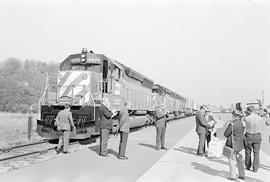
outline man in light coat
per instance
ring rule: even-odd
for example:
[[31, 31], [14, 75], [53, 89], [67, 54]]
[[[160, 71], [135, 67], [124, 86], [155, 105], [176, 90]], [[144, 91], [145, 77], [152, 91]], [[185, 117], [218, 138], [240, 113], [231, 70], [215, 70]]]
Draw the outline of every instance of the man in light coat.
[[[251, 167], [253, 167], [253, 171], [256, 172], [258, 171], [260, 161], [259, 160], [259, 153], [262, 139], [261, 135], [262, 131], [262, 127], [263, 121], [261, 117], [255, 113], [255, 107], [253, 106], [249, 106], [248, 105], [247, 110], [249, 113], [250, 114], [246, 117], [245, 117], [244, 121], [246, 124], [246, 131], [245, 138], [246, 136], [247, 145], [245, 148], [245, 165], [247, 170], [250, 170]], [[254, 154], [253, 161], [251, 161], [251, 156], [252, 150]]]
[[167, 148], [165, 146], [165, 136], [167, 123], [166, 122], [166, 112], [164, 104], [159, 104], [156, 108], [156, 150], [163, 149], [163, 150], [167, 150]]
[[128, 159], [125, 155], [126, 148], [128, 136], [129, 130], [129, 122], [130, 122], [128, 110], [131, 103], [125, 102], [123, 107], [120, 111], [119, 115], [120, 131], [120, 138], [119, 151], [118, 158], [123, 160], [127, 160]]
[[56, 118], [56, 122], [55, 123], [60, 133], [60, 135], [58, 145], [56, 149], [57, 154], [59, 154], [61, 151], [62, 145], [63, 147], [63, 153], [66, 154], [69, 152], [67, 150], [68, 148], [69, 141], [71, 126], [73, 131], [77, 130], [76, 129], [76, 128], [73, 121], [72, 114], [70, 111], [70, 106], [71, 105], [67, 104], [65, 105], [65, 109], [59, 112]]

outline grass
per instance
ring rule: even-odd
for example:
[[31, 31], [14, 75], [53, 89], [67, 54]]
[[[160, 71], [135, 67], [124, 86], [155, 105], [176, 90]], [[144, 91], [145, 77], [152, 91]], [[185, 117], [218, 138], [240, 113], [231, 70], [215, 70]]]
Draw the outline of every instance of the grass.
[[[21, 144], [28, 143], [27, 135], [28, 131], [28, 114], [14, 113], [6, 113], [0, 112], [0, 148], [3, 148]], [[40, 140], [41, 138], [36, 133], [36, 123], [37, 115], [33, 115], [33, 122], [32, 129], [33, 127], [32, 137], [32, 141]]]

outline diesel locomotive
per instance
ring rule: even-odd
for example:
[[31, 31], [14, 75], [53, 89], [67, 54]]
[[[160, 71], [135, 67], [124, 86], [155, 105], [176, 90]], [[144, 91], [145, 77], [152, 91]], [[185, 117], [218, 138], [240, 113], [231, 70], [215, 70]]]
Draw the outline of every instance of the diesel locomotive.
[[[108, 57], [103, 54], [96, 54], [92, 51], [88, 51], [84, 48], [81, 53], [68, 56], [60, 65], [60, 70], [57, 76], [57, 85], [49, 85], [48, 79], [43, 93], [39, 102], [39, 113], [40, 117], [37, 121], [37, 133], [41, 136], [47, 138], [59, 138], [58, 133], [55, 129], [55, 119], [59, 111], [64, 109], [64, 104], [70, 104], [76, 130], [71, 133], [71, 138], [76, 139], [81, 139], [88, 138], [92, 135], [99, 134], [99, 109], [102, 99], [106, 99], [110, 104], [110, 110], [114, 110], [119, 111], [122, 104], [127, 101], [131, 103], [130, 112], [130, 128], [153, 124], [155, 116], [155, 107], [162, 102], [166, 107], [168, 115], [170, 120], [184, 116], [186, 108], [186, 98], [158, 84], [154, 84], [154, 81], [131, 68], [126, 66], [115, 60]], [[113, 120], [114, 127], [118, 128], [117, 116]]]

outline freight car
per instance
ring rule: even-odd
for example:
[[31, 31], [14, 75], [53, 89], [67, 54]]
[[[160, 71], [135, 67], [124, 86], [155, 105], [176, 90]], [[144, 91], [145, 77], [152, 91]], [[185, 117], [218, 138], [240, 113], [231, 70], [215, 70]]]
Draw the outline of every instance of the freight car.
[[[177, 113], [184, 112], [185, 99], [181, 96], [159, 85], [154, 85], [154, 81], [148, 78], [142, 74], [114, 60], [109, 58], [103, 54], [96, 54], [92, 51], [88, 51], [84, 48], [81, 53], [68, 56], [61, 64], [57, 79], [57, 85], [52, 85], [46, 84], [45, 88], [39, 103], [39, 107], [40, 117], [37, 122], [37, 133], [41, 136], [47, 138], [58, 138], [58, 132], [54, 129], [55, 123], [55, 119], [59, 111], [63, 109], [65, 104], [70, 104], [76, 129], [76, 131], [71, 133], [71, 138], [76, 139], [82, 139], [87, 138], [91, 135], [99, 134], [99, 109], [102, 98], [108, 100], [111, 106], [110, 110], [114, 110], [119, 111], [121, 106], [126, 100], [132, 104], [129, 111], [131, 120], [130, 125], [131, 128], [153, 123], [155, 115], [154, 108], [160, 102], [165, 103], [169, 114], [173, 115], [178, 117]], [[113, 123], [117, 128], [117, 117]]]

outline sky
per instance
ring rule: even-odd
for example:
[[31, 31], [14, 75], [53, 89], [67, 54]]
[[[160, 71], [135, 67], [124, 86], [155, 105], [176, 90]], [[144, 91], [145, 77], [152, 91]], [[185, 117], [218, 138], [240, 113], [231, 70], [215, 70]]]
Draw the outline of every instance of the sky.
[[51, 61], [60, 63], [71, 54], [80, 53], [82, 48], [88, 48], [96, 53], [100, 53], [117, 60], [123, 64], [132, 68], [152, 79], [156, 82], [184, 96], [189, 97], [199, 104], [222, 105], [227, 107], [236, 102], [253, 102], [262, 97], [262, 90], [264, 90], [265, 105], [270, 103], [270, 1], [261, 0], [145, 0], [30, 0], [0, 0], [0, 62], [10, 57], [15, 57], [21, 60], [35, 59], [47, 62]]

